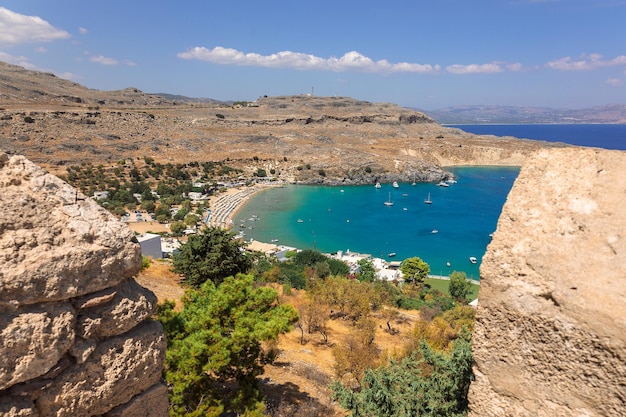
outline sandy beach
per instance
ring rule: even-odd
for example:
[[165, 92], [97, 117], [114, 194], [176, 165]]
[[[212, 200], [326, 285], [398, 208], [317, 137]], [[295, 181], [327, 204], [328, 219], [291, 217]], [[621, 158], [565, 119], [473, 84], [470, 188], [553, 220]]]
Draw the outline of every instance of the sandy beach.
[[[230, 229], [233, 223], [233, 219], [237, 212], [241, 207], [253, 195], [259, 192], [272, 187], [283, 186], [279, 183], [277, 184], [256, 184], [252, 186], [238, 187], [229, 188], [224, 192], [209, 197], [208, 201], [211, 212], [208, 222], [204, 223], [206, 219], [202, 219], [203, 224]], [[142, 222], [130, 221], [126, 223], [135, 232], [142, 234], [149, 232], [156, 233], [169, 232], [169, 223], [164, 224], [154, 221], [144, 221]]]

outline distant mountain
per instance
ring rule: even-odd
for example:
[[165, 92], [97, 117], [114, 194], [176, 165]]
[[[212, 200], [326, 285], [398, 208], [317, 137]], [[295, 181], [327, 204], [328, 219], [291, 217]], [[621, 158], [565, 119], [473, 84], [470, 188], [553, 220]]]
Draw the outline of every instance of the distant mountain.
[[416, 109], [435, 119], [440, 124], [528, 124], [551, 123], [571, 124], [602, 123], [619, 124], [626, 123], [626, 105], [616, 104], [574, 110], [570, 109], [556, 109], [544, 107], [525, 107], [511, 106], [479, 105], [457, 106], [428, 111], [429, 110]]

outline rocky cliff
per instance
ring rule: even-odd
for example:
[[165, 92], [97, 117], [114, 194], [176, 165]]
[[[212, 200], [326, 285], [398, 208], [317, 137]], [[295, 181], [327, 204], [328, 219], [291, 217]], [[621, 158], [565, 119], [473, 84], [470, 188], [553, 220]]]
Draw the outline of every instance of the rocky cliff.
[[534, 417], [581, 416], [624, 416], [626, 411], [626, 238], [626, 152], [590, 149], [541, 150], [525, 162], [505, 204], [496, 231], [481, 265], [481, 284], [477, 322], [473, 339], [476, 379], [470, 389], [470, 416], [530, 416]]
[[167, 416], [167, 392], [161, 378], [166, 346], [165, 337], [159, 322], [149, 319], [156, 309], [156, 296], [133, 280], [141, 265], [140, 250], [132, 232], [91, 200], [21, 156], [10, 157], [0, 153], [0, 365], [0, 416]]

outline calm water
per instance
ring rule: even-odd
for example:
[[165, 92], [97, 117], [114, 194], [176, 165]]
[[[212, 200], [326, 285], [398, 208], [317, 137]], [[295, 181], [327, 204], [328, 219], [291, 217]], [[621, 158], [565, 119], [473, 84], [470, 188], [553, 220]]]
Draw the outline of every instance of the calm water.
[[514, 137], [549, 141], [554, 142], [562, 142], [574, 145], [596, 147], [617, 150], [626, 150], [626, 124], [537, 124], [505, 125], [491, 124], [489, 125], [445, 125], [449, 127], [455, 127], [474, 134], [492, 134], [498, 136], [514, 136]]
[[[264, 191], [254, 196], [238, 214], [235, 221], [235, 229], [246, 232], [245, 238], [268, 242], [278, 238], [278, 243], [303, 249], [310, 248], [326, 252], [350, 250], [392, 260], [400, 260], [417, 255], [431, 265], [432, 273], [446, 275], [453, 270], [464, 271], [471, 277], [478, 279], [478, 266], [495, 227], [505, 199], [519, 171], [516, 167], [465, 167], [450, 169], [457, 177], [458, 182], [446, 188], [431, 184], [418, 184], [402, 183], [397, 190], [385, 183], [380, 190], [371, 185], [343, 187], [305, 186], [292, 186]], [[469, 263], [469, 256], [478, 258], [478, 264]], [[433, 204], [423, 203], [429, 193]], [[382, 204], [390, 199], [395, 204], [389, 207]], [[389, 253], [396, 253], [396, 257], [389, 257]]]
[[[517, 167], [458, 167], [449, 169], [456, 175], [458, 183], [445, 188], [432, 184], [401, 184], [397, 190], [385, 183], [382, 189], [375, 189], [372, 185], [344, 187], [293, 186], [265, 191], [254, 196], [236, 217], [235, 229], [246, 232], [246, 237], [265, 242], [277, 239], [280, 244], [302, 248], [314, 248], [324, 252], [330, 252], [350, 250], [392, 260], [400, 260], [417, 255], [428, 262], [433, 274], [445, 275], [454, 270], [463, 271], [471, 278], [478, 279], [480, 262], [495, 228], [505, 200], [519, 171]], [[568, 143], [574, 145], [626, 150], [626, 125], [453, 125], [470, 133], [489, 134]], [[390, 198], [395, 203], [390, 208], [382, 204]], [[429, 192], [433, 204], [423, 204]], [[478, 259], [477, 264], [469, 263], [470, 255]], [[387, 257], [392, 252], [396, 253], [395, 257]]]

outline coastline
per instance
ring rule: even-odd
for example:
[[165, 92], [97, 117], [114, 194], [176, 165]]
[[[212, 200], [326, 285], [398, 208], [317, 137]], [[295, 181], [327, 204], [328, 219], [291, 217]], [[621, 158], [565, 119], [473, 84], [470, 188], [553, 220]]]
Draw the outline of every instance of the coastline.
[[233, 187], [218, 196], [213, 196], [209, 198], [209, 203], [210, 215], [208, 221], [205, 221], [205, 225], [221, 227], [229, 230], [233, 224], [233, 219], [238, 212], [252, 196], [260, 192], [271, 188], [285, 186], [281, 181], [275, 184], [261, 183], [257, 183], [251, 186], [241, 187]]

